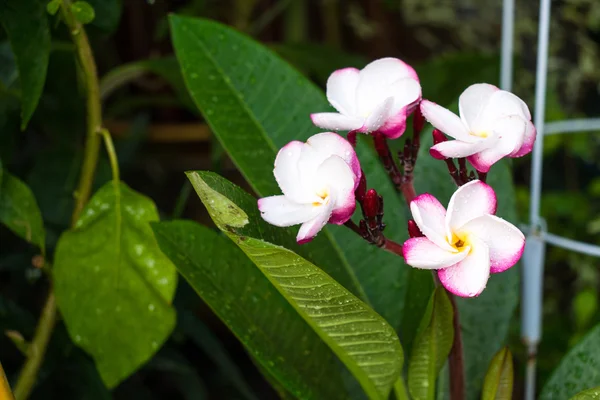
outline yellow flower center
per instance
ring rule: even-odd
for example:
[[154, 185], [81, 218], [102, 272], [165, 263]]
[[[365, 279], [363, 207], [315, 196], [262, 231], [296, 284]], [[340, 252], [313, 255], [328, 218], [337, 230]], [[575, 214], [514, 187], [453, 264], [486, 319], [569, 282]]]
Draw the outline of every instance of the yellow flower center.
[[468, 133], [472, 136], [483, 138], [487, 138], [489, 136], [488, 132], [477, 132], [479, 133], [474, 132], [470, 132]]
[[328, 201], [329, 193], [327, 189], [322, 189], [318, 191], [317, 191], [316, 195], [322, 200], [320, 201], [313, 202], [313, 206], [319, 206], [327, 203]]

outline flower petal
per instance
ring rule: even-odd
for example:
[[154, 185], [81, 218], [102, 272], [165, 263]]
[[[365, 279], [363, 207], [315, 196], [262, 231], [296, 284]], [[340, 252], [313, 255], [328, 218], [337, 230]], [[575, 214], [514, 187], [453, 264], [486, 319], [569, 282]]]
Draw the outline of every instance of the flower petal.
[[511, 157], [521, 157], [531, 152], [533, 148], [535, 142], [536, 136], [536, 128], [530, 120], [527, 124], [522, 146], [514, 153], [509, 155]]
[[313, 124], [321, 128], [333, 130], [338, 130], [349, 131], [358, 129], [362, 127], [364, 122], [364, 119], [336, 113], [315, 113], [310, 115]]
[[435, 197], [429, 194], [425, 193], [412, 200], [410, 204], [410, 209], [416, 224], [425, 236], [439, 247], [444, 250], [451, 252], [458, 252], [447, 241], [445, 237], [446, 233], [445, 226], [446, 210]]
[[261, 213], [261, 217], [267, 222], [273, 225], [281, 227], [286, 227], [299, 224], [313, 219], [319, 214], [321, 206], [314, 206], [311, 204], [299, 204], [292, 201], [284, 195], [274, 196], [262, 198], [258, 200], [258, 207]]
[[333, 72], [327, 80], [326, 90], [328, 101], [341, 113], [347, 115], [356, 115], [356, 93], [359, 80], [359, 70], [355, 68], [344, 68]]
[[323, 132], [310, 137], [306, 142], [311, 146], [325, 159], [332, 155], [336, 155], [342, 158], [350, 167], [357, 178], [360, 178], [361, 174], [361, 168], [358, 158], [354, 149], [350, 143], [340, 135], [330, 132]]
[[340, 157], [336, 155], [332, 155], [323, 162], [316, 171], [314, 185], [316, 193], [326, 193], [330, 196], [330, 200], [333, 204], [333, 210], [340, 208], [346, 209], [351, 205], [355, 205], [354, 191], [355, 187], [355, 183], [358, 179], [351, 170], [348, 164]]
[[368, 116], [361, 131], [366, 132], [372, 132], [376, 131], [386, 123], [390, 115], [391, 110], [393, 103], [393, 97], [388, 97], [382, 102], [373, 108], [372, 112]]
[[449, 291], [454, 294], [461, 297], [472, 297], [477, 296], [485, 289], [490, 273], [490, 266], [489, 251], [486, 244], [475, 238], [473, 238], [471, 250], [469, 254], [465, 259], [450, 267], [438, 270], [438, 276], [442, 285]]
[[451, 252], [444, 250], [428, 239], [424, 237], [416, 237], [407, 240], [403, 245], [403, 255], [407, 264], [415, 268], [426, 269], [440, 269], [448, 267], [462, 261], [469, 253], [469, 249], [467, 246], [462, 252]]
[[406, 128], [406, 120], [409, 114], [408, 106], [403, 108], [395, 114], [388, 117], [384, 125], [379, 128], [378, 131], [390, 139], [395, 139], [401, 136], [405, 132]]
[[489, 102], [493, 94], [499, 90], [496, 86], [484, 83], [470, 85], [459, 97], [459, 109], [460, 117], [466, 127], [473, 132], [479, 132], [478, 127], [478, 121], [482, 112]]
[[313, 192], [309, 191], [310, 186], [304, 185], [301, 179], [300, 172], [298, 164], [303, 150], [307, 144], [297, 141], [292, 141], [280, 149], [275, 160], [274, 175], [282, 191], [289, 199], [298, 203], [311, 203], [318, 200]]
[[458, 140], [445, 141], [437, 144], [431, 147], [430, 152], [434, 158], [438, 159], [451, 158], [457, 158], [466, 157], [481, 151], [490, 146], [490, 142], [486, 139], [484, 139], [474, 143], [469, 143]]
[[512, 224], [494, 215], [485, 215], [474, 219], [463, 226], [459, 231], [471, 237], [475, 236], [482, 241], [488, 246], [492, 273], [497, 273], [505, 271], [517, 263], [523, 254], [525, 243], [525, 238], [522, 232]]
[[316, 235], [325, 225], [330, 218], [332, 213], [333, 202], [329, 202], [328, 204], [325, 204], [319, 207], [319, 214], [312, 219], [302, 224], [302, 225], [297, 235], [296, 239], [299, 244], [309, 243]]
[[456, 232], [471, 220], [484, 215], [495, 214], [497, 202], [496, 201], [496, 195], [493, 189], [488, 185], [478, 180], [475, 180], [461, 186], [452, 196], [449, 202], [446, 218], [447, 235], [449, 242], [452, 238], [452, 232]]
[[422, 100], [420, 104], [420, 108], [423, 115], [435, 128], [448, 135], [465, 142], [477, 142], [480, 138], [470, 135], [467, 127], [465, 126], [460, 118], [449, 110], [427, 100]]
[[493, 128], [496, 120], [511, 116], [518, 116], [527, 121], [531, 121], [531, 115], [527, 106], [520, 98], [513, 94], [503, 90], [499, 90], [492, 95], [487, 105], [481, 114], [477, 122], [477, 127], [472, 127], [475, 132], [482, 132]]

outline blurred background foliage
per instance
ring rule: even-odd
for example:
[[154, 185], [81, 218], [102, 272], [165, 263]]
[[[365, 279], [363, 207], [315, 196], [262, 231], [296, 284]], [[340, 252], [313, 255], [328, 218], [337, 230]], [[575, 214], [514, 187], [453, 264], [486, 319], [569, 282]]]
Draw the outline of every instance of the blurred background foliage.
[[[168, 13], [212, 18], [225, 22], [268, 45], [322, 87], [332, 70], [347, 66], [363, 67], [371, 59], [387, 56], [399, 57], [416, 66], [421, 79], [424, 96], [442, 104], [450, 104], [468, 84], [482, 81], [498, 83], [501, 1], [479, 0], [88, 0], [95, 10], [95, 18], [88, 27], [100, 73], [106, 126], [114, 134], [124, 180], [132, 187], [155, 200], [163, 218], [185, 217], [212, 224], [199, 200], [191, 194], [183, 170], [212, 169], [239, 184], [245, 184], [189, 101], [170, 43], [167, 19]], [[178, 325], [170, 340], [147, 365], [110, 393], [103, 386], [90, 359], [70, 342], [61, 324], [52, 339], [33, 398], [116, 399], [278, 398], [241, 346], [181, 279], [175, 302], [178, 312]], [[85, 128], [84, 103], [72, 46], [64, 27], [49, 15], [54, 30], [48, 77], [40, 103], [27, 130], [20, 132], [19, 79], [13, 55], [4, 32], [0, 30], [0, 157], [4, 167], [30, 185], [40, 206], [47, 229], [49, 253], [53, 250], [59, 234], [68, 227], [82, 151], [81, 142]], [[600, 102], [600, 3], [596, 0], [557, 0], [553, 2], [547, 120], [597, 116]], [[600, 172], [598, 135], [586, 133], [547, 136], [545, 143], [542, 212], [551, 233], [600, 245]], [[546, 258], [544, 318], [544, 336], [539, 355], [540, 386], [562, 357], [600, 318], [598, 307], [599, 269], [596, 259], [549, 246]], [[30, 338], [47, 289], [36, 250], [0, 226], [0, 355], [9, 376], [14, 377], [20, 368], [23, 337]], [[533, 108], [538, 2], [516, 0], [515, 92]], [[513, 161], [521, 221], [527, 222], [530, 157]], [[511, 331], [511, 346], [517, 362], [516, 395], [520, 396], [525, 357], [519, 338], [519, 328], [516, 316]], [[110, 178], [108, 162], [100, 161], [96, 189]]]

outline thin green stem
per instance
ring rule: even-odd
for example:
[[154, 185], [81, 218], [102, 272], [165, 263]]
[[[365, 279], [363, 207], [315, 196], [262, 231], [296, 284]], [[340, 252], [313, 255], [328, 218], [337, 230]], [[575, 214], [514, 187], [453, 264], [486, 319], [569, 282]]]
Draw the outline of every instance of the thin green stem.
[[[101, 143], [99, 133], [101, 129], [102, 116], [96, 65], [88, 39], [83, 27], [76, 19], [71, 11], [71, 0], [62, 0], [61, 7], [61, 14], [70, 32], [84, 76], [87, 99], [87, 131], [84, 154], [84, 158], [79, 181], [75, 195], [75, 204], [71, 220], [71, 226], [74, 226], [91, 194]], [[56, 322], [57, 310], [55, 297], [51, 286], [49, 293], [39, 319], [34, 336], [30, 344], [30, 350], [22, 370], [15, 386], [15, 394], [16, 400], [26, 400], [32, 390], [39, 370], [42, 364], [46, 350]]]
[[0, 365], [0, 399], [5, 400], [13, 400], [14, 398], [13, 396], [7, 379], [3, 368], [1, 362]]
[[113, 180], [118, 183], [120, 180], [120, 174], [117, 156], [112, 139], [110, 133], [107, 129], [101, 129], [100, 133], [104, 140], [106, 150], [108, 154], [112, 172]]
[[56, 322], [57, 312], [55, 297], [51, 287], [49, 294], [39, 319], [33, 339], [28, 347], [28, 356], [26, 361], [15, 386], [14, 393], [16, 400], [26, 400], [32, 390], [40, 367], [43, 361], [46, 350]]
[[172, 219], [176, 219], [180, 218], [183, 214], [186, 205], [190, 195], [192, 191], [192, 186], [190, 182], [186, 179], [181, 189], [175, 205], [174, 209], [172, 213]]
[[407, 392], [404, 381], [403, 377], [402, 376], [398, 378], [393, 387], [394, 393], [396, 400], [408, 400], [410, 399]]

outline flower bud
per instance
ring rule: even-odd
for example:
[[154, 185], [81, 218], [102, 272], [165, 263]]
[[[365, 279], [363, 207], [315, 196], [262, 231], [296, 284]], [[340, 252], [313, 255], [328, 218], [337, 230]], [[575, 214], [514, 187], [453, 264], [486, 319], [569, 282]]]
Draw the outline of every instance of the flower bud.
[[410, 238], [421, 237], [425, 236], [423, 234], [418, 227], [415, 221], [411, 219], [408, 222], [408, 231]]
[[364, 214], [367, 219], [375, 218], [379, 214], [380, 210], [380, 199], [375, 189], [371, 189], [366, 192], [366, 194], [364, 198], [363, 205]]
[[365, 198], [366, 190], [366, 184], [367, 186], [366, 178], [364, 172], [365, 171], [361, 171], [361, 177], [358, 184], [357, 188], [355, 190], [355, 197], [359, 202], [363, 202]]
[[434, 129], [432, 133], [433, 139], [433, 143], [434, 145], [447, 141], [447, 139], [445, 135], [439, 130], [438, 129]]
[[417, 135], [421, 132], [423, 128], [425, 123], [425, 119], [420, 109], [421, 108], [417, 106], [413, 114], [413, 131], [415, 135]]

